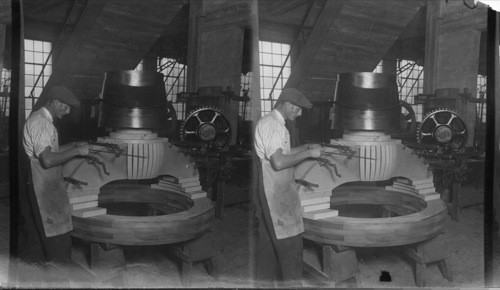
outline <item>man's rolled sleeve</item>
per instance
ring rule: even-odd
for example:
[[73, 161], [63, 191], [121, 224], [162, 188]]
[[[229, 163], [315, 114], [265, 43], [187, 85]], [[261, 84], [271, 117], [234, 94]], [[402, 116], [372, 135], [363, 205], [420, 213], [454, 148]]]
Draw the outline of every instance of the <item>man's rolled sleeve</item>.
[[264, 142], [264, 152], [265, 156], [269, 161], [271, 157], [278, 149], [284, 149], [283, 137], [281, 135], [279, 131], [275, 129], [275, 126], [280, 125], [271, 123], [266, 126], [263, 126], [261, 133], [262, 135], [262, 140], [266, 140], [268, 142]]
[[48, 121], [42, 120], [38, 125], [37, 123], [36, 130], [31, 131], [32, 136], [33, 148], [33, 152], [34, 156], [38, 158], [40, 154], [44, 151], [46, 147], [52, 146], [53, 130], [51, 125]]

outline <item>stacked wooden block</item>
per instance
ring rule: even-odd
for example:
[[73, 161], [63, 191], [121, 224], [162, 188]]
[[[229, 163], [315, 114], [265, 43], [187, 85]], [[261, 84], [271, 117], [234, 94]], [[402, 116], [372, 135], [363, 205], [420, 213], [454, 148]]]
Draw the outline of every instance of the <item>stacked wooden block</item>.
[[432, 178], [416, 180], [416, 179], [397, 178], [394, 182], [392, 186], [386, 186], [385, 188], [388, 190], [403, 192], [412, 194], [416, 194], [426, 201], [432, 200], [440, 198], [440, 194], [436, 192]]
[[83, 190], [68, 192], [69, 199], [73, 216], [82, 217], [84, 218], [89, 217], [106, 214], [106, 209], [98, 207], [98, 199], [99, 189], [87, 189]]
[[303, 217], [306, 218], [315, 220], [322, 219], [330, 217], [338, 216], [338, 211], [336, 210], [330, 209], [330, 200], [332, 192], [331, 190], [326, 190], [324, 191], [320, 191], [304, 192], [299, 195], [301, 203]]
[[185, 195], [193, 199], [205, 197], [208, 196], [206, 192], [202, 190], [199, 179], [199, 176], [184, 178], [178, 178], [170, 176], [162, 176], [157, 184], [152, 184], [151, 188], [164, 190], [169, 191], [177, 192]]

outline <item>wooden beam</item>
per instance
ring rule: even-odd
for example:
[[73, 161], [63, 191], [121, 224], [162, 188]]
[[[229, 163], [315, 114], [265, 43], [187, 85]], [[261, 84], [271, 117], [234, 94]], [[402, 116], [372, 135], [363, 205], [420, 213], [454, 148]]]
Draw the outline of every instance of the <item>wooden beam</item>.
[[426, 20], [425, 49], [424, 72], [424, 83], [423, 92], [427, 94], [433, 94], [436, 88], [437, 76], [438, 57], [439, 45], [439, 37], [442, 19], [439, 18], [440, 14], [440, 5], [439, 1], [429, 0], [427, 1]]
[[280, 15], [296, 8], [310, 1], [296, 0], [279, 0], [277, 1], [273, 1], [275, 2], [271, 5], [271, 9], [269, 10], [269, 14], [274, 15]]
[[7, 25], [12, 23], [11, 0], [3, 0], [1, 1], [0, 2], [0, 23], [3, 24]]
[[95, 0], [89, 0], [73, 32], [69, 38], [57, 62], [54, 66], [52, 74], [44, 88], [33, 110], [36, 110], [45, 104], [48, 91], [54, 86], [59, 85], [69, 71], [73, 66], [75, 62], [75, 57], [82, 46], [85, 39], [99, 17], [106, 3], [105, 1]]
[[343, 5], [343, 1], [327, 1], [306, 42], [293, 68], [290, 76], [285, 86], [286, 87], [297, 87], [306, 74], [309, 65], [321, 43], [325, 38], [330, 28], [340, 11]]
[[190, 0], [189, 10], [189, 26], [188, 47], [188, 51], [187, 82], [187, 91], [193, 92], [197, 91], [199, 82], [199, 61], [201, 50], [201, 26], [200, 24], [202, 15], [204, 14], [204, 5], [202, 0]]
[[5, 51], [6, 35], [6, 25], [0, 23], [0, 78], [2, 74], [2, 70], [4, 66]]

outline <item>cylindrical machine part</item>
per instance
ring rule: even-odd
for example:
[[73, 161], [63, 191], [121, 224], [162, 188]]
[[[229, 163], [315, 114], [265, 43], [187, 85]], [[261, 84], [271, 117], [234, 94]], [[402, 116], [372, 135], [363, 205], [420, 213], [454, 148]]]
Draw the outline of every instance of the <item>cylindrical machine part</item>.
[[379, 73], [357, 72], [359, 73], [343, 73], [338, 75], [335, 93], [335, 101], [333, 113], [332, 128], [338, 129], [343, 128], [347, 130], [366, 130], [383, 131], [393, 129], [399, 125], [400, 109], [396, 79], [395, 75]]
[[102, 90], [99, 120], [99, 127], [123, 128], [146, 129], [159, 129], [166, 126], [168, 109], [167, 108], [165, 87], [163, 81], [163, 74], [151, 71], [141, 71], [126, 70], [118, 71], [106, 72]]

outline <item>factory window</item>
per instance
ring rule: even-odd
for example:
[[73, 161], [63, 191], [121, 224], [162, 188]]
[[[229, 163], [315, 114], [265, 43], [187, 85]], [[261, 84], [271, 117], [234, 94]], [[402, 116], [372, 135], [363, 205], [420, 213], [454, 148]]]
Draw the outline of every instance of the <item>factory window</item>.
[[482, 124], [486, 122], [486, 102], [485, 104], [486, 98], [486, 90], [487, 88], [486, 77], [481, 75], [478, 75], [477, 84], [477, 93], [476, 97], [483, 101], [483, 102], [479, 103], [478, 102], [476, 106], [477, 110], [477, 114], [479, 121], [480, 119]]
[[[281, 43], [259, 41], [260, 66], [261, 96], [261, 113], [263, 115], [271, 111], [275, 101], [279, 96], [291, 73], [290, 58], [286, 59], [290, 51], [290, 45]], [[280, 73], [282, 66], [283, 70], [280, 76]]]
[[400, 100], [402, 100], [410, 104], [414, 110], [417, 122], [421, 122], [422, 118], [423, 110], [422, 105], [414, 105], [414, 96], [418, 95], [423, 93], [423, 84], [424, 76], [423, 67], [416, 64], [415, 62], [407, 60], [397, 60], [397, 80], [399, 95]]
[[0, 103], [1, 117], [8, 117], [9, 115], [9, 107], [10, 101], [9, 94], [10, 90], [11, 74], [10, 70], [3, 68], [1, 72], [0, 83]]
[[[52, 43], [48, 42], [26, 39], [24, 40], [25, 50], [25, 100], [26, 118], [28, 117], [32, 109], [48, 80], [52, 72], [52, 57], [49, 57], [52, 47]], [[46, 66], [44, 67], [45, 62]]]
[[183, 120], [185, 117], [185, 109], [186, 107], [185, 102], [177, 102], [177, 94], [186, 91], [186, 70], [187, 66], [179, 63], [175, 59], [165, 58], [158, 58], [157, 70], [164, 74], [164, 81], [166, 89], [167, 96], [167, 100], [172, 102], [173, 106], [176, 111], [178, 120]]
[[[404, 101], [410, 104], [415, 112], [416, 119], [419, 123], [422, 119], [422, 105], [414, 105], [414, 96], [423, 93], [423, 67], [417, 65], [415, 62], [406, 60], [397, 60], [397, 65], [396, 69], [397, 81], [399, 95], [399, 99]], [[375, 73], [381, 73], [383, 61], [381, 61], [373, 71]]]

